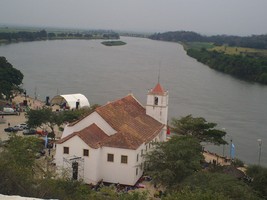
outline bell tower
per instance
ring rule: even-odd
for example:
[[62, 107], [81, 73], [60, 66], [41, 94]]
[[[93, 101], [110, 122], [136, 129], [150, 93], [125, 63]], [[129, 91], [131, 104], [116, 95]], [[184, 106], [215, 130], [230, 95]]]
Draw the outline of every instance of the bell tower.
[[161, 83], [157, 83], [157, 84], [154, 88], [154, 89], [149, 90], [147, 95], [146, 114], [152, 117], [157, 120], [163, 124], [167, 126], [168, 116], [168, 97], [169, 99], [168, 91], [164, 91], [163, 87], [159, 84]]

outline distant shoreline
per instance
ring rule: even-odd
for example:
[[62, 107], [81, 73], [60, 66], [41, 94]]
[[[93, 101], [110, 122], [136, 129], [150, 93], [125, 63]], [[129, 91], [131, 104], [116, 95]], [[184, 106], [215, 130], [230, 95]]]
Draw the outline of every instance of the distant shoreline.
[[8, 29], [10, 28], [1, 28], [0, 26], [0, 44], [8, 44], [20, 42], [37, 41], [57, 40], [76, 39], [90, 40], [95, 39], [101, 39], [105, 40], [110, 39], [118, 39], [120, 38], [119, 34], [111, 31], [100, 31], [102, 30], [94, 31], [82, 31], [78, 32], [74, 30], [52, 30], [54, 31], [49, 30], [47, 31], [43, 29], [41, 30], [35, 30], [27, 29], [23, 30], [14, 28]]

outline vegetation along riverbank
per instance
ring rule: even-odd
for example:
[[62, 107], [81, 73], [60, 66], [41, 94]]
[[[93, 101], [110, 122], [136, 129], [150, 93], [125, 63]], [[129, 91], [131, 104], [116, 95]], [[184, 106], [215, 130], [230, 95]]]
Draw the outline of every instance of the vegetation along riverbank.
[[244, 80], [249, 81], [267, 84], [267, 35], [255, 35], [247, 37], [231, 36], [220, 35], [214, 36], [203, 36], [199, 34], [192, 32], [180, 31], [175, 32], [168, 32], [160, 34], [155, 34], [150, 36], [151, 39], [178, 42], [182, 43], [188, 55], [196, 59], [203, 64], [207, 65], [211, 68]]
[[63, 29], [48, 29], [48, 30], [33, 28], [15, 28], [4, 27], [0, 28], [0, 44], [5, 44], [19, 42], [31, 41], [48, 40], [72, 39], [82, 39], [86, 40], [91, 39], [119, 39], [119, 34], [112, 31], [98, 30], [85, 30]]

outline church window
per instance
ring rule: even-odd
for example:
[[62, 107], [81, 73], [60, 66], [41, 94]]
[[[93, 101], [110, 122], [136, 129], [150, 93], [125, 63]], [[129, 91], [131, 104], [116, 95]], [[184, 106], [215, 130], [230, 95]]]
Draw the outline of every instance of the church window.
[[158, 105], [158, 97], [154, 97], [154, 105]]
[[89, 150], [87, 149], [83, 149], [83, 156], [85, 156], [89, 157]]
[[139, 154], [137, 154], [136, 161], [137, 163], [139, 159]]
[[107, 161], [110, 162], [114, 162], [114, 154], [107, 154]]
[[69, 154], [69, 147], [63, 147], [63, 153], [65, 154]]
[[138, 168], [136, 168], [136, 175], [138, 175]]
[[128, 156], [124, 155], [121, 155], [121, 163], [127, 164], [128, 162]]

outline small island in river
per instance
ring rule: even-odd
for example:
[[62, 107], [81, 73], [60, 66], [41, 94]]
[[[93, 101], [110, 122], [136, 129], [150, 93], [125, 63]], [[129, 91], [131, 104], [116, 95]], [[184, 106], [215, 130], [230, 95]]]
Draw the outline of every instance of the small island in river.
[[122, 41], [105, 41], [101, 42], [103, 45], [110, 46], [119, 46], [127, 44], [126, 43]]

